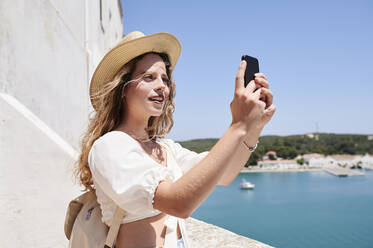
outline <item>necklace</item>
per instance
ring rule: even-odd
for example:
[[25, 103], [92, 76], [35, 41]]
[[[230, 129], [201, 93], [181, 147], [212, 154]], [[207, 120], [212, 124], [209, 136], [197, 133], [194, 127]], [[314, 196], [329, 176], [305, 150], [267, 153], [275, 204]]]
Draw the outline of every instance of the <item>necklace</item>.
[[140, 139], [131, 135], [130, 136], [136, 140], [141, 143], [145, 143], [151, 141], [153, 141], [149, 138], [144, 139]]

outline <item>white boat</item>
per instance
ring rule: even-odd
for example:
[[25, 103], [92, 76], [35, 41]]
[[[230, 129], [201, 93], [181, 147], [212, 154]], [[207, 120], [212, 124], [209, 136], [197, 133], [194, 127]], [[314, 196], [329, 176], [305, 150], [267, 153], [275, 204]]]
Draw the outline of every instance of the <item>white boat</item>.
[[244, 179], [242, 179], [242, 181], [240, 185], [240, 188], [243, 189], [254, 189], [255, 185], [249, 182]]

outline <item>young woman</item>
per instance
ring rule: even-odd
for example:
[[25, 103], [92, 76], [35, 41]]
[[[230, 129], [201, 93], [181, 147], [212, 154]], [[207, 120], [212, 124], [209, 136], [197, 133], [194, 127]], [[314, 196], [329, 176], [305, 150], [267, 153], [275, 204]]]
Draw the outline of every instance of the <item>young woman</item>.
[[134, 32], [129, 34], [116, 46], [107, 53], [96, 69], [91, 81], [90, 89], [91, 101], [95, 111], [82, 141], [82, 151], [77, 166], [77, 173], [86, 190], [95, 190], [102, 212], [104, 222], [110, 227], [116, 205], [126, 211], [116, 242], [116, 248], [149, 247], [188, 247], [187, 232], [184, 219], [190, 216], [193, 212], [207, 197], [217, 185], [229, 185], [241, 170], [255, 148], [262, 129], [268, 123], [275, 111], [272, 94], [265, 75], [258, 73], [245, 89], [243, 78], [247, 62], [241, 62], [236, 76], [233, 101], [231, 103], [232, 121], [230, 126], [211, 151], [198, 154], [182, 147], [170, 139], [164, 138], [173, 126], [172, 114], [174, 109], [175, 85], [172, 79], [172, 72], [182, 49], [178, 41], [173, 35], [166, 33], [159, 33], [146, 36], [140, 32]]

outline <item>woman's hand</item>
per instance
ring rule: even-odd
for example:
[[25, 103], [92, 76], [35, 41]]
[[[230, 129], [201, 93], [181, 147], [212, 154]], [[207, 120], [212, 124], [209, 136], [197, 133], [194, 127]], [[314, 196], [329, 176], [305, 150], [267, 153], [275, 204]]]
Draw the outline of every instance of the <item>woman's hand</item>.
[[263, 121], [264, 125], [263, 126], [268, 123], [271, 119], [276, 109], [275, 105], [273, 105], [273, 95], [272, 91], [269, 90], [269, 84], [266, 77], [263, 73], [256, 73], [254, 76], [254, 80], [256, 84], [257, 88], [255, 89], [261, 88], [262, 91], [261, 94], [260, 100], [266, 103], [265, 112], [264, 111]]
[[241, 61], [236, 77], [235, 86], [234, 98], [230, 105], [232, 114], [232, 125], [238, 126], [239, 128], [243, 129], [247, 132], [252, 129], [260, 131], [269, 121], [272, 117], [276, 109], [276, 108], [273, 104], [273, 95], [269, 88], [268, 82], [264, 74], [260, 73], [255, 74], [254, 80], [250, 81], [246, 88], [244, 86], [244, 75], [246, 67], [246, 61]]

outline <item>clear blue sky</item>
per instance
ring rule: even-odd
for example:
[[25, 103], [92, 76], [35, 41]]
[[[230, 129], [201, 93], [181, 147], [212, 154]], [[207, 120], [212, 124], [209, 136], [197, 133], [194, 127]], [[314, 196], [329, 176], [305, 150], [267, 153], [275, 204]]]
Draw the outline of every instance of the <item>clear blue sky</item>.
[[233, 97], [235, 75], [242, 53], [258, 57], [261, 71], [267, 75], [277, 108], [276, 112], [270, 123], [264, 128], [262, 135], [288, 135], [315, 132], [317, 125], [319, 132], [364, 134], [373, 134], [373, 1], [249, 1], [245, 0], [227, 1], [176, 1], [168, 0], [156, 1], [134, 0], [122, 0], [124, 33], [139, 30], [147, 34], [159, 32], [169, 32], [177, 36], [183, 47], [182, 53], [174, 73], [174, 77], [177, 87], [175, 103], [176, 107], [174, 115], [175, 125], [168, 137], [177, 140], [185, 140], [197, 138], [220, 138], [231, 122], [231, 115], [229, 105]]

